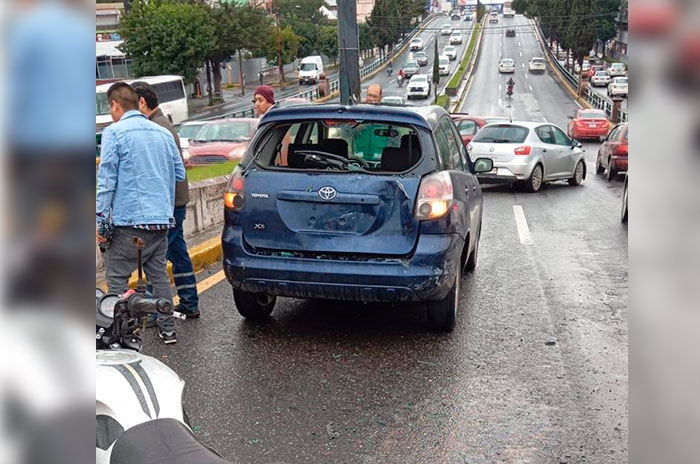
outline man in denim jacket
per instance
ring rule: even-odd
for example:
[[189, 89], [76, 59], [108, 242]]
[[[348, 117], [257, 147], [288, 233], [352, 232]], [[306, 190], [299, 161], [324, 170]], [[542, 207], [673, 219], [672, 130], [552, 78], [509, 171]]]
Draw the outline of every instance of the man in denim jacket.
[[[185, 180], [185, 170], [173, 136], [165, 129], [151, 121], [138, 110], [138, 95], [127, 83], [119, 82], [112, 85], [107, 93], [112, 118], [115, 123], [105, 129], [102, 135], [101, 158], [97, 183], [97, 239], [104, 247], [108, 240], [99, 234], [105, 223], [113, 225], [113, 234], [105, 252], [106, 278], [110, 292], [121, 293], [127, 289], [128, 279], [137, 266], [137, 254], [133, 238], [141, 238], [144, 242], [142, 253], [143, 269], [153, 288], [153, 297], [172, 299], [166, 261], [168, 230], [176, 225], [173, 216], [176, 181]], [[176, 342], [174, 318], [160, 315], [158, 319], [159, 336], [167, 344]]]

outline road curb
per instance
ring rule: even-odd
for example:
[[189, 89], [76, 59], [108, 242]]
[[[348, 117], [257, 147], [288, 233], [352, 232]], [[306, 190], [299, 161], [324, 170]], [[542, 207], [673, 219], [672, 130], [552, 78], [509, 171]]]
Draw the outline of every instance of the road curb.
[[[188, 249], [189, 254], [191, 259], [195, 275], [209, 266], [222, 260], [222, 254], [221, 237], [217, 236], [196, 245]], [[136, 270], [131, 276], [128, 283], [128, 288], [136, 288], [138, 277]], [[167, 270], [172, 285], [174, 285], [174, 281], [172, 275], [172, 264], [168, 261]], [[107, 287], [106, 282], [100, 282], [96, 286], [107, 292]]]

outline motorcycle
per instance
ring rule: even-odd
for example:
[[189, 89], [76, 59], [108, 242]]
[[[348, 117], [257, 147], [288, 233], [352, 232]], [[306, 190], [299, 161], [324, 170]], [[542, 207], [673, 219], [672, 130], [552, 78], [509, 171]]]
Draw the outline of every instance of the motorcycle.
[[390, 77], [393, 73], [393, 67], [390, 65], [387, 69], [387, 73]]
[[402, 75], [399, 75], [397, 78], [397, 83], [398, 87], [402, 87], [404, 79]]
[[[147, 464], [165, 462], [169, 464], [231, 464], [218, 454], [199, 442], [190, 428], [182, 403], [184, 381], [171, 369], [157, 359], [140, 353], [142, 346], [138, 321], [141, 317], [157, 314], [170, 314], [180, 317], [167, 299], [146, 298], [142, 293], [130, 289], [122, 295], [105, 294], [97, 288], [96, 298], [96, 464]], [[139, 283], [143, 282], [139, 273]]]
[[507, 87], [507, 94], [508, 98], [511, 98], [513, 94], [514, 86], [511, 84], [510, 83]]

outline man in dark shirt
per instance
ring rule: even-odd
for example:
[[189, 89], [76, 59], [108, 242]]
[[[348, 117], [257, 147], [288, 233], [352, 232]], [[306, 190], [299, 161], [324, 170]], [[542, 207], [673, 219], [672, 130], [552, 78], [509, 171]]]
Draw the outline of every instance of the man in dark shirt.
[[[175, 220], [175, 228], [169, 230], [168, 239], [167, 259], [172, 263], [172, 270], [178, 296], [180, 301], [175, 309], [190, 318], [198, 318], [200, 314], [198, 306], [197, 284], [184, 236], [183, 225], [186, 215], [186, 206], [189, 201], [189, 187], [187, 178], [184, 180], [176, 183], [174, 216]], [[173, 136], [178, 149], [182, 156], [179, 137], [174, 127], [163, 113], [159, 107], [159, 102], [156, 92], [150, 84], [143, 82], [136, 82], [131, 84], [139, 98], [139, 110], [152, 121], [168, 130]]]

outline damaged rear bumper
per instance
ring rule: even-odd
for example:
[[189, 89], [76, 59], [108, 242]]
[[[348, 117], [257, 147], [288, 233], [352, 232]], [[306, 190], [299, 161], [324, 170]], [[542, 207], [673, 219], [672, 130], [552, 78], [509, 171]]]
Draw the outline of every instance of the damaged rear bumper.
[[271, 295], [300, 298], [315, 298], [370, 302], [425, 301], [444, 299], [452, 285], [464, 242], [462, 237], [456, 234], [421, 234], [415, 250], [410, 256], [398, 257], [374, 257], [365, 255], [346, 257], [320, 254], [301, 257], [285, 252], [258, 253], [244, 242], [240, 227], [226, 225], [222, 237], [224, 271], [233, 288], [249, 292], [263, 292]]

